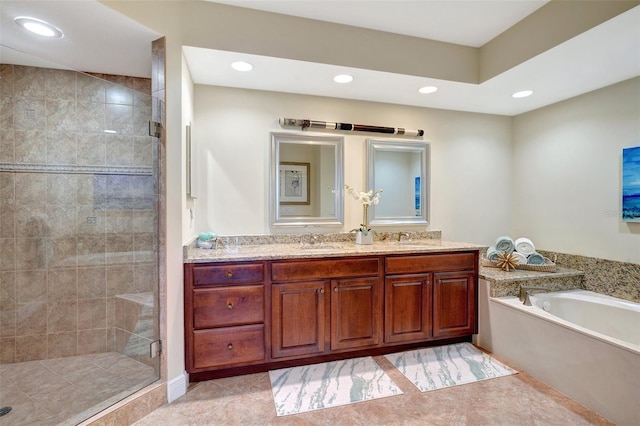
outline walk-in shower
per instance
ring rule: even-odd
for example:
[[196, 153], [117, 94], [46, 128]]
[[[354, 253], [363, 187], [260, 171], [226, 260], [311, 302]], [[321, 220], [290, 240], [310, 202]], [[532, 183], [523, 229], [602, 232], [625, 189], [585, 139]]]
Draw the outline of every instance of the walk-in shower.
[[160, 362], [152, 344], [158, 339], [158, 140], [148, 135], [152, 104], [150, 79], [89, 74], [43, 65], [1, 63], [0, 68], [0, 406], [12, 409], [0, 418], [0, 424], [77, 424], [158, 379]]

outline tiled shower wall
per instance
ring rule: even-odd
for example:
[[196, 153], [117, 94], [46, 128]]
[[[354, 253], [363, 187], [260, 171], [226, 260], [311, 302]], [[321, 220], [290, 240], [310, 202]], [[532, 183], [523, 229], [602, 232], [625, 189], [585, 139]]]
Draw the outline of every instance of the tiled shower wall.
[[71, 71], [1, 64], [0, 69], [0, 364], [111, 351], [127, 352], [144, 347], [143, 339], [156, 333], [156, 324], [134, 336], [116, 328], [116, 296], [143, 293], [157, 293], [157, 150], [148, 134], [148, 122], [151, 116], [151, 79], [114, 76], [94, 76]]

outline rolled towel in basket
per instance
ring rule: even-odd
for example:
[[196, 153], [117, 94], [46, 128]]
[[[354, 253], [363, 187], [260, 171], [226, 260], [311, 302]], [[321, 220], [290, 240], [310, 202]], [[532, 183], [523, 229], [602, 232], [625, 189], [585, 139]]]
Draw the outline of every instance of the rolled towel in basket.
[[545, 258], [540, 254], [536, 252], [531, 253], [527, 258], [527, 264], [534, 265], [544, 265], [545, 263]]
[[492, 246], [487, 249], [487, 259], [491, 261], [497, 261], [497, 256], [499, 252], [498, 252], [494, 246]]
[[527, 264], [528, 262], [527, 256], [523, 255], [523, 254], [516, 251], [515, 251], [511, 254], [516, 257], [516, 263], [519, 264], [524, 265], [522, 264]]
[[531, 240], [527, 238], [522, 237], [515, 240], [515, 250], [520, 253], [521, 253], [525, 256], [528, 256], [535, 252], [535, 247], [532, 241]]
[[501, 236], [496, 240], [495, 247], [498, 252], [502, 252], [511, 253], [514, 251], [515, 247], [514, 241], [508, 236]]

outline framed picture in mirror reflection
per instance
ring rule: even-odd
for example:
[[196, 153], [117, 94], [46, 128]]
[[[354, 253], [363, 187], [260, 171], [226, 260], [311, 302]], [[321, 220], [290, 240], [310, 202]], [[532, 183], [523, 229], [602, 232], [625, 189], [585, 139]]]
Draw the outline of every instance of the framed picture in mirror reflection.
[[280, 195], [279, 199], [281, 205], [310, 205], [310, 163], [294, 162], [280, 162], [279, 167], [279, 189]]

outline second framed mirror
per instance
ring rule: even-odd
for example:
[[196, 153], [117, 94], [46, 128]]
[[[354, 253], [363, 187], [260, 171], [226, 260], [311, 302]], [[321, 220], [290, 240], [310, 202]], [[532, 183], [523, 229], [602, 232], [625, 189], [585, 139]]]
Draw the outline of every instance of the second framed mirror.
[[367, 156], [367, 187], [375, 190], [383, 189], [384, 195], [378, 204], [369, 209], [369, 224], [374, 225], [400, 225], [404, 224], [417, 225], [429, 223], [429, 189], [430, 181], [429, 170], [430, 156], [429, 143], [420, 141], [368, 139], [366, 144]]

